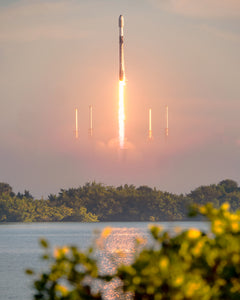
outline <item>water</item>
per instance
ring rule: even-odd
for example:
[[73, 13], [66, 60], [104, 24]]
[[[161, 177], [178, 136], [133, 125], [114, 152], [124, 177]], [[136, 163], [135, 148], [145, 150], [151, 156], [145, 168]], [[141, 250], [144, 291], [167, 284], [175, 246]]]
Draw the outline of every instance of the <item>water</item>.
[[[67, 245], [75, 245], [83, 250], [89, 247], [99, 236], [96, 230], [100, 232], [106, 227], [112, 227], [112, 231], [107, 241], [105, 252], [100, 255], [101, 263], [101, 267], [106, 271], [111, 271], [112, 267], [107, 259], [107, 255], [117, 251], [124, 251], [127, 256], [124, 260], [126, 262], [130, 260], [134, 253], [134, 242], [136, 237], [144, 237], [150, 244], [150, 237], [148, 231], [148, 223], [142, 222], [123, 222], [117, 223], [31, 223], [27, 224], [21, 223], [12, 223], [0, 225], [0, 300], [29, 300], [33, 299], [33, 291], [31, 287], [32, 279], [23, 272], [28, 268], [36, 270], [43, 270], [45, 264], [39, 259], [43, 252], [39, 245], [39, 239], [44, 238], [48, 240], [52, 247]], [[203, 222], [162, 222], [164, 223], [157, 223], [161, 225], [167, 230], [171, 232], [176, 227], [188, 228], [193, 227], [208, 231], [208, 225]]]

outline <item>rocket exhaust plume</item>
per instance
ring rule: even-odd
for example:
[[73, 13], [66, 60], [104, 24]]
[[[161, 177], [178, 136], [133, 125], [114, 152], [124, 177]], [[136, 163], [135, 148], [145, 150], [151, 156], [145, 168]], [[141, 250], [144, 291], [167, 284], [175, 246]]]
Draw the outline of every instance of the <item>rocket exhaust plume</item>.
[[123, 81], [119, 81], [119, 109], [118, 113], [119, 125], [119, 141], [120, 149], [124, 149], [125, 135], [125, 121], [124, 104], [124, 88], [125, 82]]
[[75, 137], [77, 140], [79, 136], [78, 127], [78, 110], [79, 109], [75, 108]]
[[93, 135], [93, 126], [92, 111], [92, 105], [89, 105], [89, 137], [92, 137]]
[[118, 112], [119, 132], [119, 141], [120, 149], [124, 149], [125, 135], [125, 119], [124, 100], [124, 94], [125, 78], [124, 59], [123, 38], [123, 33], [124, 19], [122, 15], [120, 15], [119, 18], [119, 108]]
[[169, 133], [168, 124], [168, 106], [165, 107], [165, 111], [166, 117], [165, 118], [166, 122], [165, 133], [165, 137], [167, 138]]
[[148, 139], [151, 140], [152, 140], [152, 124], [151, 111], [151, 107], [149, 110], [149, 126]]

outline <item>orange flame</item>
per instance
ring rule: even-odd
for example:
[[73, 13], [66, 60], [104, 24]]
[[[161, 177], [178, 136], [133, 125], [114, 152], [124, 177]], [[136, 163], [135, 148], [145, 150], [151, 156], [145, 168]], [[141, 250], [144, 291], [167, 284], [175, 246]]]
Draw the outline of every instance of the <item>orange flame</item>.
[[122, 149], [124, 148], [125, 134], [125, 120], [124, 103], [124, 91], [125, 81], [123, 80], [124, 81], [119, 81], [119, 108], [118, 112], [119, 130], [119, 141], [120, 149]]

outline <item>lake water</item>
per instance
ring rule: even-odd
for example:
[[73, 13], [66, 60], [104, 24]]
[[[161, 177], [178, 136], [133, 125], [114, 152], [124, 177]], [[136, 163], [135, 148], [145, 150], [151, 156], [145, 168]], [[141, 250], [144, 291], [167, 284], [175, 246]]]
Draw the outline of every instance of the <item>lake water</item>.
[[[28, 268], [36, 270], [43, 270], [45, 264], [39, 259], [43, 252], [39, 245], [39, 239], [43, 238], [47, 239], [52, 247], [67, 245], [76, 245], [82, 250], [87, 248], [94, 243], [99, 236], [100, 232], [106, 227], [112, 227], [112, 231], [105, 246], [105, 251], [98, 257], [101, 262], [100, 267], [107, 271], [111, 271], [112, 267], [106, 257], [108, 253], [113, 253], [116, 251], [124, 251], [126, 255], [124, 261], [128, 262], [134, 254], [134, 242], [137, 237], [142, 237], [146, 239], [147, 243], [151, 243], [148, 227], [149, 223], [143, 222], [119, 222], [114, 223], [31, 223], [27, 224], [23, 223], [9, 223], [0, 225], [0, 300], [6, 300], [10, 299], [19, 300], [32, 300], [33, 291], [31, 288], [32, 278], [24, 274], [24, 270]], [[203, 222], [165, 222], [161, 223], [154, 223], [162, 226], [171, 233], [176, 226], [185, 229], [192, 227], [207, 231], [208, 229], [208, 224]]]

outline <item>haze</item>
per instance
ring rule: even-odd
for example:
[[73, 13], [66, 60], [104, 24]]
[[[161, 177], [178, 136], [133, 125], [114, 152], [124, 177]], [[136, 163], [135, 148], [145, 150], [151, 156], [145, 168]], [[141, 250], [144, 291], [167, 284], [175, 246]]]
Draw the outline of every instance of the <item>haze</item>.
[[[0, 8], [0, 181], [9, 183], [15, 192], [27, 189], [35, 196], [39, 197], [58, 192], [62, 188], [76, 187], [92, 180], [109, 185], [133, 184], [138, 185], [147, 185], [171, 192], [186, 193], [200, 185], [214, 183], [227, 178], [239, 181], [240, 169], [240, 83], [240, 2], [236, 0], [180, 0], [176, 1], [146, 0], [117, 1], [103, 0], [68, 0], [64, 1], [36, 0], [17, 1], [1, 0]], [[117, 143], [118, 131], [117, 111], [118, 107], [118, 18], [120, 14], [124, 15], [125, 63], [127, 84], [125, 90], [127, 150], [120, 154]], [[91, 103], [93, 107], [94, 140], [88, 141], [88, 107]], [[164, 137], [164, 109], [166, 104], [169, 108], [169, 138], [166, 144]], [[153, 143], [148, 142], [148, 108], [152, 108]], [[74, 139], [75, 106], [79, 109], [79, 141]]]

